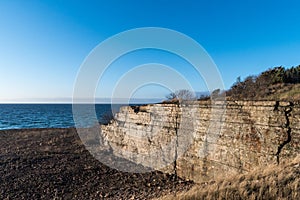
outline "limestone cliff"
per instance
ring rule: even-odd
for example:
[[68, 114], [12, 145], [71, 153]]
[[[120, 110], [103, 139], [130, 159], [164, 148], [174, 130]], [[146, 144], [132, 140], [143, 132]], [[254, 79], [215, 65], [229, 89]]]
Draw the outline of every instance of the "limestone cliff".
[[265, 167], [271, 163], [286, 162], [300, 153], [300, 105], [292, 102], [260, 101], [198, 101], [185, 104], [159, 104], [131, 107], [122, 107], [112, 123], [101, 127], [103, 138], [110, 146], [116, 156], [120, 156], [140, 164], [170, 173], [175, 173], [179, 176], [199, 182], [217, 177], [246, 172], [258, 166]]

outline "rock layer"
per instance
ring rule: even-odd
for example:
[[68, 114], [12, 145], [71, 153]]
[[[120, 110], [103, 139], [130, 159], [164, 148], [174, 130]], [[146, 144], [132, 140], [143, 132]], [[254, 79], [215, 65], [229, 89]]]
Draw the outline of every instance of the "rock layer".
[[132, 107], [122, 107], [111, 124], [101, 127], [103, 140], [109, 145], [115, 155], [145, 166], [166, 172], [176, 174], [181, 177], [199, 182], [206, 181], [221, 176], [226, 176], [249, 171], [257, 167], [263, 167], [273, 163], [286, 162], [300, 153], [300, 104], [289, 102], [267, 101], [198, 101], [179, 104], [157, 104]]

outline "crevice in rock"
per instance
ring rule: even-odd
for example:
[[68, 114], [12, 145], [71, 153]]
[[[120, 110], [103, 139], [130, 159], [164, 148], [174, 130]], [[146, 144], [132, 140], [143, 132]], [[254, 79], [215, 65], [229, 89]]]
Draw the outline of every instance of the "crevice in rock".
[[274, 106], [274, 110], [272, 111], [278, 111], [279, 109], [279, 101], [276, 101], [275, 105]]
[[292, 132], [290, 125], [290, 121], [289, 117], [291, 112], [292, 112], [294, 104], [291, 101], [289, 105], [289, 106], [286, 107], [284, 111], [285, 118], [286, 120], [285, 124], [285, 128], [287, 128], [287, 139], [282, 143], [278, 146], [278, 149], [276, 154], [277, 160], [277, 164], [281, 163], [280, 162], [280, 154], [284, 146], [290, 142], [291, 142], [292, 137], [291, 136], [291, 130]]
[[204, 144], [203, 152], [204, 156], [203, 154], [203, 160], [202, 158], [203, 162], [202, 171], [202, 176], [206, 177], [208, 176], [207, 172], [208, 174], [208, 162], [207, 164], [208, 159], [208, 157], [207, 159], [209, 153], [208, 152], [208, 144], [207, 137], [205, 137]]
[[136, 114], [140, 111], [140, 106], [131, 106], [131, 107], [134, 111]]
[[179, 104], [176, 104], [175, 111], [175, 138], [176, 136], [175, 140], [175, 144], [174, 161], [173, 169], [174, 171], [174, 178], [176, 181], [177, 177], [177, 167], [178, 151], [178, 144], [179, 146], [178, 137], [178, 125], [179, 121], [178, 123], [179, 113]]

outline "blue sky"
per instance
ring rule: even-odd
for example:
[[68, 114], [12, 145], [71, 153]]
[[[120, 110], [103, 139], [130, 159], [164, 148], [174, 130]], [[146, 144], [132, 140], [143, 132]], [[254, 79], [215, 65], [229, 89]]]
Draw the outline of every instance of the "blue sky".
[[[0, 102], [19, 101], [39, 101], [36, 99], [50, 99], [71, 98], [76, 77], [81, 64], [92, 49], [107, 38], [125, 30], [142, 27], [162, 27], [172, 29], [183, 33], [194, 39], [204, 47], [216, 64], [222, 76], [226, 88], [230, 87], [238, 76], [245, 77], [251, 74], [257, 74], [271, 67], [282, 65], [286, 67], [300, 65], [300, 1], [253, 0], [235, 1], [193, 0], [181, 1], [155, 0], [149, 1], [103, 0], [99, 1], [53, 0], [0, 0]], [[146, 51], [133, 53], [126, 58], [118, 60], [119, 65], [126, 65], [128, 70], [136, 64], [153, 61], [169, 64], [181, 73], [185, 73], [197, 91], [206, 89], [202, 79], [194, 74], [193, 70], [185, 70], [185, 62], [165, 52], [150, 51]], [[123, 72], [117, 67], [112, 67], [111, 72], [106, 74], [101, 85], [96, 92], [96, 97], [110, 97], [112, 86]], [[169, 91], [156, 86], [148, 86], [135, 93], [137, 98], [147, 97], [162, 97]]]

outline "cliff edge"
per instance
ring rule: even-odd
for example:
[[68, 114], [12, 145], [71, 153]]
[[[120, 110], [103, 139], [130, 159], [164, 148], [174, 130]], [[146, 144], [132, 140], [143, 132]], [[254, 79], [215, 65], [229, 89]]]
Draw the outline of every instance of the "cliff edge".
[[294, 158], [300, 153], [300, 107], [299, 103], [279, 101], [196, 101], [185, 104], [157, 104], [138, 106], [130, 106], [122, 107], [110, 124], [101, 126], [103, 140], [108, 144], [115, 155], [157, 170], [178, 175], [178, 176], [198, 182], [214, 179], [221, 176], [226, 177], [247, 172], [259, 167], [263, 168], [271, 164], [285, 163]]

